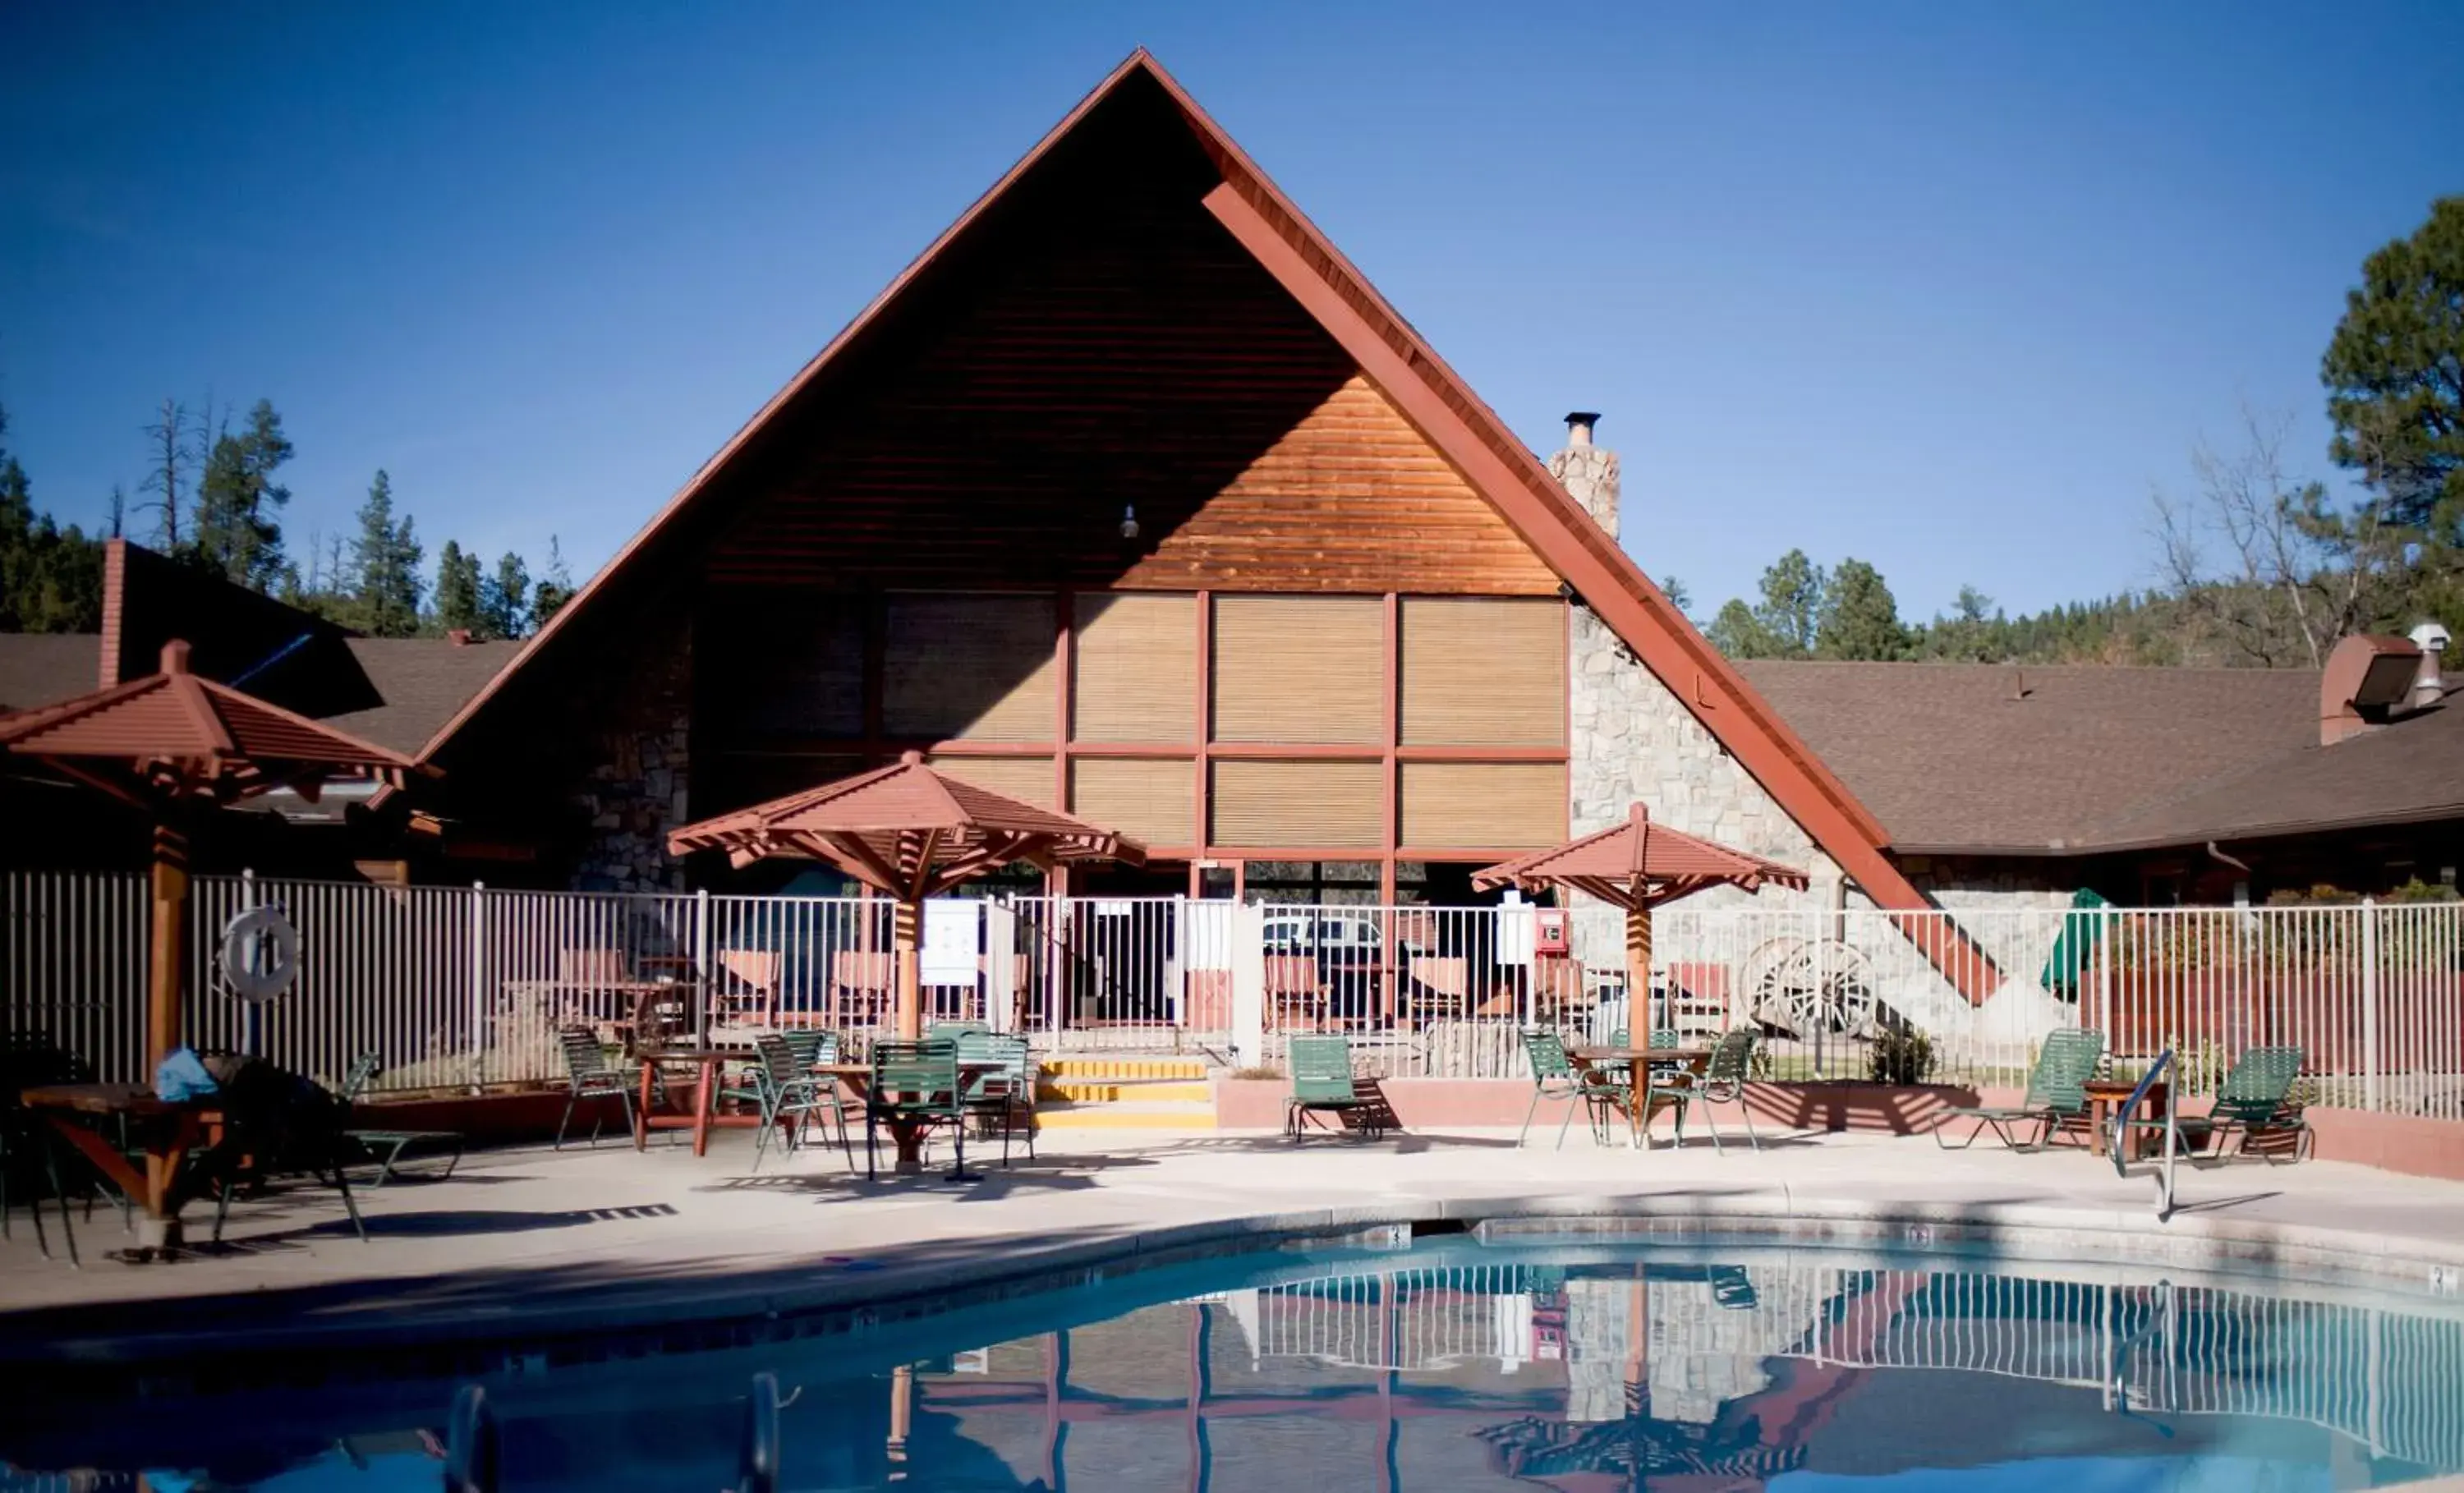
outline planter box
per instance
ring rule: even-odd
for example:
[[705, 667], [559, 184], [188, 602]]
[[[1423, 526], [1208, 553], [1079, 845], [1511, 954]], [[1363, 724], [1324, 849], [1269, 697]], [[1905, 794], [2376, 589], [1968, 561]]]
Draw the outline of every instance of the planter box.
[[[1800, 1131], [1853, 1131], [1910, 1134], [1930, 1129], [1949, 1107], [2015, 1101], [2017, 1093], [1944, 1085], [1888, 1086], [1859, 1082], [1750, 1084], [1746, 1096], [1757, 1124]], [[1377, 1081], [1377, 1087], [1405, 1131], [1519, 1127], [1531, 1108], [1532, 1087], [1528, 1080], [1471, 1080], [1399, 1078]], [[1216, 1125], [1224, 1130], [1275, 1130], [1283, 1125], [1289, 1081], [1219, 1079], [1215, 1081]], [[1531, 1123], [1555, 1127], [1565, 1118], [1570, 1101], [1543, 1100]], [[1732, 1104], [1713, 1108], [1724, 1123], [1738, 1108]]]

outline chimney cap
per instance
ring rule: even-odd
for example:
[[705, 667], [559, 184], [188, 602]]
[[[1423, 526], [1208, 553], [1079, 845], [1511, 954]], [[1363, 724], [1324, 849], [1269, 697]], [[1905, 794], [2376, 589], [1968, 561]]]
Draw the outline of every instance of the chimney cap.
[[1570, 447], [1591, 446], [1594, 428], [1601, 417], [1600, 412], [1577, 410], [1567, 413], [1564, 417], [1569, 431], [1568, 438]]

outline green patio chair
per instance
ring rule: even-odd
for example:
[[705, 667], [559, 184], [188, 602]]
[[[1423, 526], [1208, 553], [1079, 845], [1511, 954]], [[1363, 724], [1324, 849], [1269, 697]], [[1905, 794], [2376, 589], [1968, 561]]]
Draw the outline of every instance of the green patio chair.
[[1025, 1038], [996, 1035], [986, 1032], [962, 1035], [957, 1040], [957, 1055], [963, 1065], [971, 1061], [999, 1061], [1002, 1065], [997, 1070], [977, 1072], [971, 1079], [962, 1074], [966, 1087], [964, 1104], [970, 1115], [981, 1122], [999, 1122], [1002, 1140], [1002, 1165], [1008, 1166], [1011, 1138], [1023, 1116], [1027, 1149], [1033, 1158], [1036, 1128], [1034, 1102], [1036, 1077]]
[[[379, 1171], [368, 1191], [378, 1190], [391, 1175], [396, 1162], [405, 1151], [414, 1146], [451, 1150], [446, 1167], [436, 1179], [450, 1178], [464, 1151], [464, 1136], [454, 1131], [352, 1129], [344, 1132], [347, 1139], [364, 1148], [377, 1161]], [[346, 1106], [356, 1107], [370, 1081], [382, 1070], [381, 1054], [372, 1050], [360, 1055], [349, 1067], [339, 1096]]]
[[[1712, 1136], [1716, 1152], [1724, 1153], [1724, 1144], [1709, 1105], [1737, 1101], [1752, 1149], [1759, 1152], [1759, 1137], [1754, 1127], [1747, 1095], [1754, 1047], [1759, 1040], [1759, 1032], [1748, 1029], [1734, 1029], [1721, 1035], [1698, 1083], [1685, 1086], [1689, 1097], [1702, 1097], [1706, 1105], [1703, 1118]], [[1681, 1103], [1679, 1139], [1681, 1146], [1683, 1108]]]
[[965, 1110], [954, 1042], [929, 1039], [920, 1042], [879, 1040], [872, 1044], [869, 1084], [865, 1098], [869, 1180], [877, 1176], [876, 1130], [882, 1124], [912, 1124], [927, 1130], [943, 1127], [953, 1131], [957, 1150], [953, 1180], [974, 1180], [964, 1168]]
[[1577, 1107], [1588, 1112], [1595, 1142], [1605, 1142], [1605, 1109], [1616, 1105], [1614, 1088], [1573, 1065], [1561, 1035], [1551, 1028], [1536, 1026], [1524, 1029], [1520, 1036], [1535, 1086], [1517, 1142], [1518, 1149], [1523, 1145], [1539, 1103], [1545, 1098], [1570, 1101], [1557, 1142], [1560, 1150]]
[[[2285, 1131], [2295, 1134], [2295, 1161], [2299, 1161], [2315, 1137], [2291, 1093], [2299, 1076], [2305, 1050], [2298, 1046], [2263, 1046], [2245, 1049], [2237, 1058], [2215, 1095], [2209, 1112], [2201, 1116], [2181, 1115], [2177, 1126], [2189, 1148], [2221, 1156], [2225, 1135], [2237, 1132], [2241, 1138], [2237, 1153], [2247, 1153], [2250, 1135], [2258, 1131]], [[2125, 1122], [2128, 1130], [2161, 1132], [2167, 1122], [2142, 1114]]]
[[851, 1144], [845, 1113], [847, 1103], [834, 1085], [810, 1072], [813, 1060], [800, 1057], [796, 1044], [779, 1033], [761, 1033], [755, 1038], [757, 1059], [750, 1087], [723, 1087], [718, 1097], [756, 1103], [760, 1117], [754, 1169], [758, 1173], [773, 1133], [779, 1133], [785, 1148], [792, 1153], [803, 1145], [803, 1131], [814, 1114], [825, 1114], [835, 1122], [840, 1142], [852, 1171]]
[[[2088, 1101], [2083, 1086], [2094, 1077], [2103, 1055], [2104, 1034], [2093, 1029], [2063, 1029], [2049, 1033], [2044, 1040], [2021, 1103], [2014, 1107], [1950, 1107], [1932, 1131], [1943, 1149], [1968, 1149], [1989, 1128], [1994, 1131], [2011, 1150], [2041, 1150], [2061, 1126], [2087, 1113]], [[1955, 1148], [1944, 1137], [1947, 1126], [1961, 1118], [1977, 1121], [1967, 1140]], [[2035, 1140], [2022, 1147], [2013, 1128], [2033, 1123], [2039, 1128]]]
[[1295, 1144], [1301, 1140], [1309, 1114], [1316, 1113], [1358, 1116], [1364, 1139], [1379, 1134], [1381, 1108], [1375, 1099], [1360, 1092], [1352, 1070], [1350, 1046], [1347, 1038], [1336, 1036], [1293, 1036], [1288, 1043], [1292, 1087], [1287, 1113], [1287, 1132]]

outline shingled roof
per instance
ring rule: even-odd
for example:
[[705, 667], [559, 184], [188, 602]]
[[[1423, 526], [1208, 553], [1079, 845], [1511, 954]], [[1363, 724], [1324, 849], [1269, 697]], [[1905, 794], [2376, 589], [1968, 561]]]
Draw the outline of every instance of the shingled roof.
[[1750, 661], [1740, 666], [1756, 688], [1885, 823], [1895, 854], [2074, 854], [2451, 817], [2464, 811], [2464, 701], [2324, 749], [2319, 745], [2319, 672], [2299, 670]]
[[[513, 658], [518, 646], [502, 642], [458, 645], [444, 639], [349, 639], [345, 644], [383, 703], [369, 708], [315, 717], [338, 730], [394, 751], [412, 754]], [[99, 676], [101, 639], [96, 634], [0, 634], [0, 712], [18, 712], [55, 703], [96, 689]]]

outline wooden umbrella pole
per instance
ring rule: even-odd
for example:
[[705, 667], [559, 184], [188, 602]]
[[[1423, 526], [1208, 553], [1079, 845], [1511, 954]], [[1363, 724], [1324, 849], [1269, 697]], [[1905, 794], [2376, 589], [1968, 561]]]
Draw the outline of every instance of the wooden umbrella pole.
[[1653, 1022], [1650, 978], [1653, 955], [1651, 911], [1639, 898], [1626, 911], [1626, 953], [1629, 1026], [1638, 1032], [1647, 1032]]
[[153, 829], [151, 864], [151, 933], [149, 960], [147, 1037], [147, 1078], [183, 1041], [183, 975], [186, 965], [189, 877], [187, 837], [169, 818], [176, 811], [166, 808]]
[[922, 914], [920, 902], [900, 898], [894, 906], [892, 929], [897, 985], [896, 1005], [896, 1026], [899, 1039], [909, 1041], [921, 1039], [922, 1026], [919, 938], [918, 932]]

